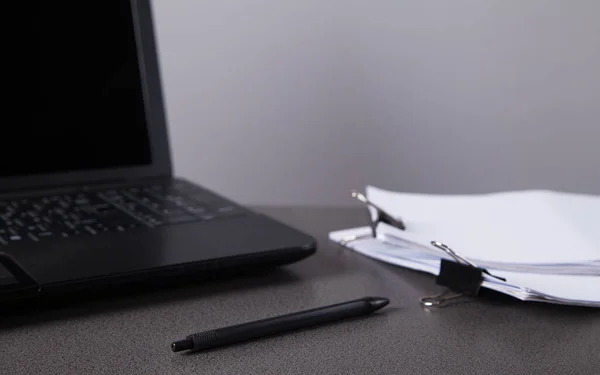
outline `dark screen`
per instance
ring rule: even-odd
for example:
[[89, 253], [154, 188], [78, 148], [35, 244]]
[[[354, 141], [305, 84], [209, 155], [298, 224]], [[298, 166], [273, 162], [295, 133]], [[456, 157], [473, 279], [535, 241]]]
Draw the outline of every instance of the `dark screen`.
[[134, 24], [129, 0], [67, 1], [40, 1], [36, 2], [37, 14], [32, 17], [30, 43], [24, 52], [13, 56], [25, 90], [19, 96], [15, 91], [8, 102], [10, 106], [4, 113], [15, 113], [14, 120], [3, 120], [0, 136], [4, 140], [0, 148], [0, 177], [143, 165], [151, 163], [151, 157], [137, 54]]

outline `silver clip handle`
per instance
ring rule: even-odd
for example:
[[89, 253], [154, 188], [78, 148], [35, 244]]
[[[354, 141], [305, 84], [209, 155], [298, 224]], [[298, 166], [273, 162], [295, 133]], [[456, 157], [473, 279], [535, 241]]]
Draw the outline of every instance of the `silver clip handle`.
[[[357, 191], [353, 190], [351, 194], [353, 197], [369, 206], [370, 206], [377, 210], [378, 216], [378, 221], [382, 221], [395, 227], [401, 230], [406, 230], [406, 226], [402, 220], [391, 215], [384, 210], [380, 207], [372, 202], [363, 194]], [[378, 222], [372, 222], [373, 228]]]
[[439, 308], [447, 306], [452, 302], [460, 298], [469, 296], [468, 294], [462, 293], [455, 293], [450, 291], [446, 291], [440, 294], [432, 296], [428, 296], [420, 298], [420, 302], [421, 306], [427, 308], [431, 307], [435, 307]]

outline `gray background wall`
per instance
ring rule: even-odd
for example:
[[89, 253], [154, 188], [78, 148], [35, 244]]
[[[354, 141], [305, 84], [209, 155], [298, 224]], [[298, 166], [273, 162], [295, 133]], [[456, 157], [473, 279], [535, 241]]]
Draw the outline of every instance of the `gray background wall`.
[[176, 173], [188, 177], [241, 202], [259, 204], [352, 204], [347, 191], [369, 184], [402, 191], [462, 193], [531, 188], [547, 188], [600, 194], [600, 2], [596, 0], [402, 0], [311, 0], [293, 1], [271, 0], [153, 0]]

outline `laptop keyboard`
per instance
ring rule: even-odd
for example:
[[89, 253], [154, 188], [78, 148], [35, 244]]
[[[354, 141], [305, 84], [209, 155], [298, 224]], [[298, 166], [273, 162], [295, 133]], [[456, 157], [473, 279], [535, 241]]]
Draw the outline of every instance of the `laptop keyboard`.
[[66, 194], [0, 201], [0, 248], [25, 241], [37, 242], [52, 238], [65, 238], [82, 235], [96, 235], [108, 232], [121, 232], [144, 227], [150, 228], [196, 221], [207, 221], [240, 215], [248, 211], [191, 184], [180, 180], [170, 184], [162, 184]]

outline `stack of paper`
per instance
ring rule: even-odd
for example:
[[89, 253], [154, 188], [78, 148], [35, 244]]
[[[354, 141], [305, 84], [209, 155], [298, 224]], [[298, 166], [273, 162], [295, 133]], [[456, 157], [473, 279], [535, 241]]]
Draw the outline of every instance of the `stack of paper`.
[[390, 214], [403, 220], [406, 226], [404, 231], [382, 223], [377, 226], [377, 238], [370, 237], [371, 230], [368, 226], [329, 233], [330, 239], [367, 256], [386, 262], [437, 275], [442, 258], [453, 260], [451, 256], [431, 245], [431, 241], [438, 241], [448, 246], [458, 254], [494, 275], [504, 278], [507, 282], [485, 275], [482, 286], [510, 295], [522, 300], [600, 307], [600, 197], [547, 191], [528, 191], [475, 195], [428, 195], [395, 193], [368, 186], [367, 198]]

